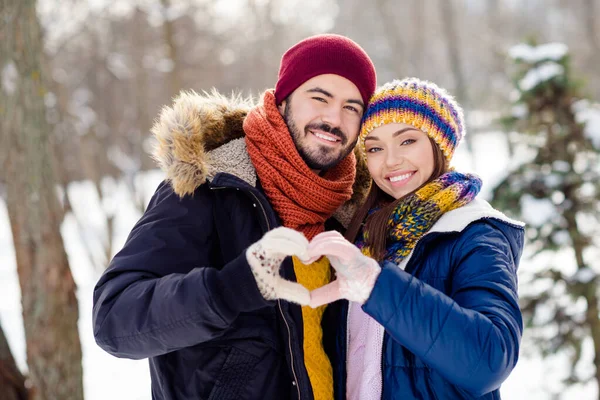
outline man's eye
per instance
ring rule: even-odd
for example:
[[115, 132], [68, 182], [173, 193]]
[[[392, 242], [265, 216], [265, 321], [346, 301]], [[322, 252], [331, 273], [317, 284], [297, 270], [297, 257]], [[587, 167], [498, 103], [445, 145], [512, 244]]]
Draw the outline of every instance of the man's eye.
[[346, 106], [345, 108], [353, 112], [358, 113], [359, 113], [359, 110], [356, 108], [352, 106]]
[[326, 102], [326, 101], [324, 98], [320, 97], [313, 97], [313, 99], [314, 99], [321, 102]]

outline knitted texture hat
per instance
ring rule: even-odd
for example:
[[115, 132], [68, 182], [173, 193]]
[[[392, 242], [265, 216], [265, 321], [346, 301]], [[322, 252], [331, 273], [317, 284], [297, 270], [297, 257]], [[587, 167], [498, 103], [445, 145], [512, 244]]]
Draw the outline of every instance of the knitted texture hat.
[[415, 78], [390, 81], [376, 90], [364, 115], [359, 140], [360, 148], [365, 156], [365, 139], [370, 132], [380, 126], [392, 123], [403, 123], [408, 124], [424, 132], [439, 145], [449, 164], [456, 148], [465, 134], [463, 111], [451, 95], [433, 83]]
[[357, 43], [346, 37], [333, 34], [321, 34], [304, 39], [286, 51], [281, 60], [278, 79], [275, 89], [276, 104], [279, 105], [284, 100], [297, 88], [309, 79], [322, 74], [333, 74], [341, 76], [349, 80], [356, 85], [366, 106], [376, 87], [376, 75], [374, 66], [371, 60], [364, 50]]

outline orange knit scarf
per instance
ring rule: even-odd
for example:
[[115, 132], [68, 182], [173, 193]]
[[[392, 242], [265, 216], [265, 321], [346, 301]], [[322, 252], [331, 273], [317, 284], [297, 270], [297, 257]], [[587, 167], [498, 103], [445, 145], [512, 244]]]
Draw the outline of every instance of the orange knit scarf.
[[340, 206], [351, 197], [356, 172], [355, 167], [355, 157], [352, 152], [337, 165], [320, 176], [314, 173], [299, 155], [287, 126], [276, 105], [274, 93], [271, 89], [263, 94], [262, 104], [250, 111], [245, 119], [243, 126], [246, 135], [245, 139], [251, 160], [256, 169], [261, 184], [272, 205], [282, 220], [284, 226], [300, 231], [310, 240], [316, 235], [324, 230], [324, 223], [335, 211]]

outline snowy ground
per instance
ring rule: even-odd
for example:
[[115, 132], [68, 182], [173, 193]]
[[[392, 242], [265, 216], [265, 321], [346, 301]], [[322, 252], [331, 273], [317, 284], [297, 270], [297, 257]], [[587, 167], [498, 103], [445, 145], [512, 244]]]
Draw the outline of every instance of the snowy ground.
[[[151, 396], [147, 360], [137, 361], [118, 359], [109, 355], [96, 346], [92, 335], [91, 322], [92, 291], [100, 272], [94, 269], [83, 246], [83, 239], [94, 252], [98, 252], [98, 239], [105, 231], [100, 210], [115, 211], [115, 252], [123, 245], [129, 231], [140, 215], [131, 202], [124, 185], [113, 183], [112, 198], [100, 203], [90, 183], [78, 183], [70, 187], [75, 199], [73, 208], [84, 220], [83, 232], [72, 216], [67, 217], [62, 227], [70, 263], [78, 289], [78, 296], [80, 304], [80, 316], [79, 327], [83, 349], [84, 382], [86, 400], [124, 399], [131, 400], [149, 400]], [[17, 276], [10, 228], [4, 204], [0, 200], [0, 319], [19, 366], [25, 370], [25, 345], [20, 302], [20, 290]], [[526, 396], [531, 400], [555, 399], [549, 392], [560, 390], [559, 380], [567, 373], [566, 357], [562, 354], [543, 361], [537, 356], [524, 354], [530, 351], [524, 345], [520, 362], [501, 389], [504, 399], [520, 399]], [[506, 173], [508, 165], [506, 144], [501, 134], [488, 133], [475, 136], [475, 163], [467, 156], [464, 145], [459, 149], [455, 158], [455, 166], [462, 171], [476, 171], [484, 180], [482, 195], [487, 198], [493, 185]], [[593, 400], [597, 398], [595, 384], [564, 390], [559, 399]], [[149, 193], [153, 192], [163, 176], [159, 171], [153, 171], [140, 176], [137, 183]], [[592, 355], [591, 348], [587, 342], [582, 365], [590, 366]], [[521, 272], [536, 267], [525, 261], [521, 267]]]

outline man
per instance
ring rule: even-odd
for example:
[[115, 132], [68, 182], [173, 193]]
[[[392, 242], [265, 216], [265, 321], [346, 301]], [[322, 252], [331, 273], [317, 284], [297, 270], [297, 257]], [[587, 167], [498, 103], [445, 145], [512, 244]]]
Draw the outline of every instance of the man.
[[171, 108], [164, 108], [153, 130], [158, 143], [153, 154], [168, 177], [158, 188], [145, 213], [133, 229], [123, 249], [114, 258], [94, 290], [94, 337], [101, 348], [118, 357], [150, 359], [153, 399], [329, 399], [333, 397], [333, 370], [323, 344], [323, 308], [310, 309], [308, 291], [330, 282], [330, 270], [326, 257], [308, 265], [294, 239], [274, 228], [282, 225], [304, 233], [306, 243], [332, 221], [331, 216], [345, 204], [358, 202], [366, 190], [353, 190], [356, 173], [354, 149], [363, 112], [376, 84], [374, 65], [364, 51], [354, 42], [339, 35], [318, 35], [299, 42], [283, 55], [275, 89], [264, 92], [261, 104], [251, 107], [239, 99], [227, 99], [217, 95], [182, 94]]

